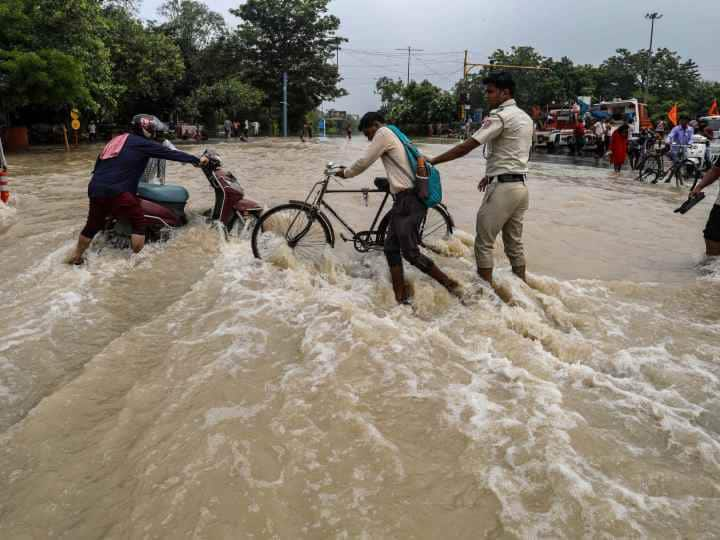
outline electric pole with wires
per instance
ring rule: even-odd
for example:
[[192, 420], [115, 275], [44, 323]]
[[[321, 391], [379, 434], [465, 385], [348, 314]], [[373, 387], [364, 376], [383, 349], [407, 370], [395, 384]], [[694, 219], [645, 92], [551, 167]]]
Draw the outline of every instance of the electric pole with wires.
[[653, 40], [654, 34], [654, 27], [655, 21], [660, 19], [664, 16], [656, 11], [652, 13], [646, 13], [645, 18], [651, 21], [650, 43], [649, 45], [647, 67], [646, 71], [644, 95], [644, 100], [647, 106], [648, 99], [650, 78], [650, 74], [652, 59]]
[[[407, 67], [407, 80], [406, 84], [409, 85], [410, 79], [410, 74], [411, 56], [412, 52], [421, 52], [425, 50], [423, 49], [419, 49], [408, 46], [407, 49], [408, 54]], [[403, 51], [407, 50], [403, 48], [401, 49], [395, 49], [395, 50], [399, 51]]]

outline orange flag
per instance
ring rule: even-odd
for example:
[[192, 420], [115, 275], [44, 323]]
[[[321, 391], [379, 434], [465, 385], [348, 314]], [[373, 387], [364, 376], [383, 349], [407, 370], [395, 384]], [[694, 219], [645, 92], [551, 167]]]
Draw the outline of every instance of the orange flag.
[[678, 109], [677, 104], [674, 104], [673, 106], [668, 113], [668, 117], [671, 122], [674, 126], [678, 124]]
[[720, 113], [718, 107], [717, 99], [714, 99], [710, 109], [709, 108], [708, 116], [713, 116], [720, 115]]

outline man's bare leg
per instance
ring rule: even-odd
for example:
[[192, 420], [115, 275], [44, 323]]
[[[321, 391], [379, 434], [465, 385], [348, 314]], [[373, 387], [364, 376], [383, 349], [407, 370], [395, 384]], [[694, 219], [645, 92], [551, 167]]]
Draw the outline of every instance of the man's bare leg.
[[83, 236], [82, 233], [79, 237], [75, 250], [73, 254], [67, 261], [68, 265], [69, 264], [79, 265], [83, 263], [83, 255], [90, 245], [93, 239]]
[[492, 285], [493, 268], [491, 267], [489, 268], [478, 268], [478, 273], [482, 279], [489, 283], [488, 284]]
[[513, 299], [512, 294], [508, 288], [498, 286], [493, 280], [493, 268], [483, 268], [485, 269], [478, 268], [478, 273], [482, 279], [486, 281], [495, 291], [496, 293], [505, 303], [510, 304]]
[[708, 257], [720, 256], [720, 242], [706, 239], [705, 241], [706, 245], [706, 253]]
[[145, 235], [131, 234], [131, 246], [134, 253], [139, 253], [143, 248], [145, 244]]
[[524, 266], [518, 266], [516, 267], [512, 267], [512, 272], [521, 279], [526, 282], [526, 267]]

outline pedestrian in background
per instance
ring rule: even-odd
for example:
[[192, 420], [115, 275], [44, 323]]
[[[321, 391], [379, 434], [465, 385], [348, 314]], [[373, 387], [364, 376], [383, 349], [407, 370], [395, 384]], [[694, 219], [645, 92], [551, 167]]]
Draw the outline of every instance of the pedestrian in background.
[[95, 142], [96, 140], [96, 135], [97, 129], [96, 125], [94, 121], [91, 121], [89, 125], [88, 126], [88, 131], [89, 141], [91, 142]]
[[597, 120], [593, 126], [593, 132], [595, 136], [596, 144], [596, 158], [599, 159], [603, 157], [605, 153], [606, 149], [605, 144], [605, 126], [603, 120]]
[[610, 147], [611, 157], [615, 172], [620, 172], [627, 158], [629, 128], [628, 124], [624, 124], [614, 131], [611, 137]]
[[[706, 246], [706, 252], [707, 256], [712, 257], [720, 256], [720, 191], [716, 200], [712, 208], [704, 231], [704, 235]], [[692, 191], [692, 195], [697, 195], [704, 189], [715, 182], [720, 176], [720, 158], [717, 158], [714, 164], [705, 174], [701, 181], [695, 187]]]
[[583, 122], [578, 121], [576, 124], [573, 132], [574, 138], [572, 150], [572, 155], [582, 156], [582, 150], [585, 144], [585, 126]]

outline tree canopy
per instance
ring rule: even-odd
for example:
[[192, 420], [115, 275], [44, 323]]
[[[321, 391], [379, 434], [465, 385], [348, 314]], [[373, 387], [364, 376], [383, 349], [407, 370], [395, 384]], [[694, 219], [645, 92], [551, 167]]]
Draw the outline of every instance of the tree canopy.
[[329, 0], [250, 0], [230, 12], [242, 19], [235, 36], [235, 43], [245, 65], [244, 75], [250, 84], [264, 91], [266, 96], [265, 105], [270, 108], [278, 108], [282, 99], [282, 75], [285, 71], [288, 75], [289, 122], [294, 126], [300, 125], [306, 113], [320, 105], [324, 101], [346, 95], [346, 91], [338, 86], [340, 81], [337, 66], [331, 64], [330, 59], [334, 58], [335, 50], [344, 39], [336, 35], [340, 22], [336, 16], [326, 14]]
[[[137, 111], [213, 124], [223, 115], [251, 117], [263, 120], [265, 127], [280, 116], [283, 72], [288, 74], [288, 97], [290, 128], [295, 128], [324, 101], [347, 95], [335, 62], [335, 51], [346, 39], [338, 35], [340, 20], [328, 12], [329, 0], [237, 0], [237, 7], [229, 11], [241, 20], [236, 27], [229, 27], [222, 16], [200, 0], [164, 0], [158, 11], [158, 21], [142, 21], [137, 14], [141, 0], [1, 0], [0, 9], [0, 113], [9, 113], [15, 123], [38, 117], [66, 119], [68, 107], [78, 107], [86, 118], [125, 123]], [[644, 100], [647, 92], [648, 111], [658, 119], [676, 102], [681, 110], [692, 114], [705, 113], [713, 99], [720, 97], [720, 83], [702, 80], [697, 64], [664, 47], [655, 51], [619, 49], [599, 65], [577, 64], [568, 56], [556, 60], [527, 45], [495, 50], [488, 58], [489, 63], [544, 68], [537, 71], [513, 71], [518, 85], [516, 100], [525, 108], [572, 102], [578, 96], [592, 96], [594, 100], [635, 97]], [[461, 105], [470, 104], [472, 108], [486, 108], [481, 81], [488, 68], [459, 81], [450, 92], [424, 81], [405, 83], [382, 77], [375, 84], [385, 113], [397, 121], [411, 123], [446, 123], [456, 118]]]
[[[528, 109], [534, 105], [542, 106], [572, 102], [579, 96], [592, 96], [595, 101], [619, 98], [636, 98], [644, 102], [647, 82], [647, 104], [654, 117], [664, 116], [673, 103], [677, 103], [680, 109], [693, 114], [704, 114], [715, 97], [720, 97], [720, 83], [703, 81], [696, 63], [690, 59], [684, 61], [678, 53], [665, 48], [656, 49], [650, 58], [648, 49], [642, 49], [634, 53], [626, 49], [620, 49], [598, 66], [575, 64], [568, 56], [557, 60], [544, 56], [532, 47], [512, 47], [509, 51], [498, 49], [489, 56], [488, 63], [546, 68], [542, 71], [511, 70], [517, 85], [516, 99], [521, 107]], [[484, 100], [479, 92], [481, 79], [493, 68], [487, 68], [465, 81], [460, 81], [456, 87], [457, 95], [472, 93], [472, 106], [480, 106]], [[648, 67], [650, 76], [647, 81]]]
[[270, 114], [279, 115], [282, 71], [289, 73], [290, 121], [297, 124], [323, 101], [344, 95], [334, 58], [335, 49], [343, 39], [337, 35], [339, 20], [326, 12], [329, 0], [247, 0], [231, 11], [242, 20], [236, 28], [228, 28], [222, 15], [198, 0], [166, 0], [158, 10], [159, 21], [142, 21], [137, 14], [138, 0], [3, 0], [0, 4], [0, 110], [21, 123], [24, 118], [62, 116], [69, 107], [80, 108], [87, 116], [124, 123], [137, 112], [204, 120], [209, 124], [221, 119], [220, 115], [242, 115], [266, 118]]

